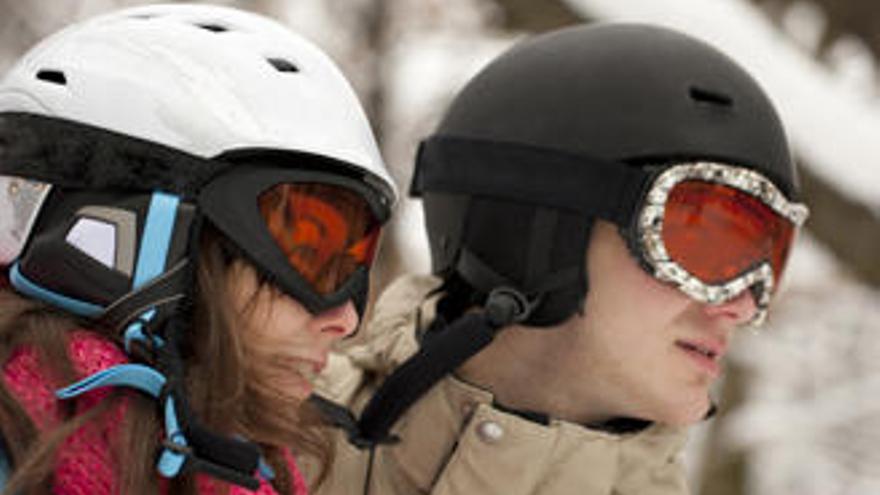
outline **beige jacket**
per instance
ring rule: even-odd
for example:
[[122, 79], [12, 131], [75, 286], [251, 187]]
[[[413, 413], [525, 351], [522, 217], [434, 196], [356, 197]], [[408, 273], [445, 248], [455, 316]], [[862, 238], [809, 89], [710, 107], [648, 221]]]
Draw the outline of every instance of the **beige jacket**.
[[[635, 434], [613, 435], [564, 421], [554, 421], [544, 425], [495, 408], [491, 393], [453, 377], [447, 377], [432, 389], [403, 416], [392, 432], [402, 440], [397, 445], [377, 447], [372, 464], [370, 490], [364, 491], [368, 467], [368, 454], [353, 448], [340, 438], [338, 452], [327, 481], [318, 491], [318, 495], [370, 494], [375, 495], [420, 494], [443, 495], [482, 495], [571, 494], [584, 495], [679, 494], [688, 493], [680, 456], [685, 439], [684, 431], [656, 425]], [[409, 276], [395, 282], [380, 298], [377, 308], [359, 343], [332, 359], [329, 371], [320, 387], [324, 393], [359, 410], [384, 376], [417, 349], [413, 334], [418, 312], [426, 322], [432, 317], [430, 305], [419, 307], [426, 293], [439, 283], [435, 278]]]

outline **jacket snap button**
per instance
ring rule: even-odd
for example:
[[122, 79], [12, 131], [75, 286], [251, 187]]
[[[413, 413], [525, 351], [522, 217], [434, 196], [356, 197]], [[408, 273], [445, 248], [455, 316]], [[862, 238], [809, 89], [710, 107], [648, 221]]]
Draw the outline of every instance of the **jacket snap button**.
[[482, 421], [477, 427], [477, 434], [482, 440], [488, 443], [495, 443], [501, 440], [504, 435], [504, 429], [497, 423], [493, 421]]

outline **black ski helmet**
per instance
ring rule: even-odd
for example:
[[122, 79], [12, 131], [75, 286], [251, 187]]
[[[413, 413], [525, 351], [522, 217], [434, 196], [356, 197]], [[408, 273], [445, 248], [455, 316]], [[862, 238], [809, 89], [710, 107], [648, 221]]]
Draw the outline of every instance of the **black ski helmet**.
[[[754, 169], [772, 181], [790, 201], [796, 198], [796, 178], [782, 126], [769, 100], [754, 81], [730, 59], [703, 42], [667, 29], [643, 25], [612, 24], [575, 27], [540, 36], [522, 43], [488, 65], [459, 93], [435, 134], [421, 143], [411, 192], [423, 199], [434, 272], [445, 280], [435, 319], [420, 334], [420, 349], [386, 378], [355, 423], [340, 420], [353, 444], [364, 447], [396, 441], [392, 429], [398, 419], [438, 381], [490, 344], [497, 333], [515, 323], [549, 327], [570, 317], [582, 303], [587, 290], [586, 252], [590, 229], [596, 217], [616, 223], [628, 241], [653, 175], [678, 164], [705, 160]], [[464, 311], [477, 304], [478, 311]]]
[[771, 179], [789, 199], [798, 197], [796, 173], [780, 119], [763, 90], [740, 66], [705, 42], [665, 28], [635, 24], [600, 24], [574, 27], [539, 36], [518, 45], [488, 65], [459, 93], [434, 134], [422, 143], [413, 180], [413, 195], [422, 196], [434, 272], [470, 295], [452, 306], [460, 309], [483, 300], [493, 290], [506, 285], [531, 297], [536, 305], [526, 323], [537, 326], [554, 325], [571, 316], [582, 305], [587, 289], [585, 255], [592, 220], [599, 216], [622, 225], [615, 211], [633, 206], [643, 192], [632, 187], [613, 186], [602, 180], [599, 164], [632, 167], [709, 160], [755, 169]]

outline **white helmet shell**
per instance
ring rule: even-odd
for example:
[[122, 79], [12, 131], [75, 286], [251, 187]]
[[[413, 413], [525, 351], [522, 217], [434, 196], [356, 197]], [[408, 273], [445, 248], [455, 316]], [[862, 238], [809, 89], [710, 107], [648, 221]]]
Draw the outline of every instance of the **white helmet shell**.
[[25, 111], [80, 122], [169, 146], [207, 159], [237, 149], [259, 148], [305, 152], [332, 158], [359, 168], [394, 201], [395, 187], [386, 170], [368, 122], [356, 96], [336, 65], [316, 46], [272, 20], [230, 8], [201, 5], [153, 5], [123, 10], [74, 25], [44, 40], [14, 66], [0, 86], [0, 112]]

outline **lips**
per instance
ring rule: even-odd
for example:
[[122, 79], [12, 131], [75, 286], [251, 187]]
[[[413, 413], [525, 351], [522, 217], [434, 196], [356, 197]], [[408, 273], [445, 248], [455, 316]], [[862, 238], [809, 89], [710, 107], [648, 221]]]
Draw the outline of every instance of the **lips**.
[[678, 341], [677, 345], [688, 351], [696, 352], [702, 354], [708, 358], [714, 360], [718, 355], [718, 353], [712, 349], [699, 344], [686, 341]]
[[694, 339], [680, 339], [675, 342], [677, 348], [681, 350], [701, 369], [709, 374], [713, 377], [720, 375], [721, 368], [720, 361], [725, 352], [725, 346], [723, 342], [718, 342]]

